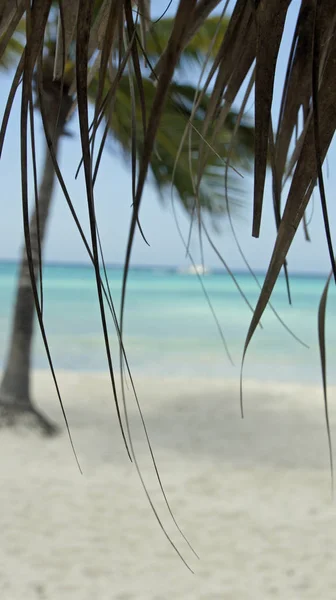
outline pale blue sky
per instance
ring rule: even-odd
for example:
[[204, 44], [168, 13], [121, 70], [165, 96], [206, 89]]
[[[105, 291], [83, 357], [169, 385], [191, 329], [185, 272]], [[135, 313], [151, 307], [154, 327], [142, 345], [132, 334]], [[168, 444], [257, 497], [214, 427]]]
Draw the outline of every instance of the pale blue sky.
[[[97, 213], [106, 260], [113, 263], [123, 263], [131, 210], [131, 183], [129, 169], [118, 154], [106, 151], [100, 167], [100, 176], [96, 186]], [[1, 200], [0, 241], [0, 259], [17, 259], [23, 238], [22, 226], [20, 171], [19, 125], [20, 93], [19, 91], [10, 122], [3, 154], [0, 164]], [[170, 206], [170, 195], [168, 191], [165, 203], [161, 204], [154, 189], [148, 184], [142, 201], [141, 222], [146, 236], [150, 243], [148, 248], [138, 234], [133, 251], [133, 264], [182, 265], [186, 264], [183, 247], [177, 232]], [[265, 193], [265, 208], [262, 222], [261, 237], [258, 241], [251, 237], [252, 193], [251, 177], [246, 178], [245, 206], [236, 211], [235, 222], [237, 231], [243, 247], [253, 267], [259, 271], [267, 268], [274, 238], [274, 222], [270, 181], [268, 175]], [[61, 191], [56, 190], [45, 253], [46, 261], [87, 262], [86, 254]], [[312, 243], [307, 244], [300, 229], [289, 256], [289, 266], [292, 271], [314, 271], [327, 272], [329, 267], [328, 256], [324, 239], [319, 198], [316, 192], [313, 221], [310, 227]], [[86, 198], [82, 177], [75, 181], [74, 176], [80, 157], [80, 150], [76, 116], [69, 127], [75, 133], [72, 139], [63, 139], [60, 163], [70, 193], [86, 232], [88, 228]], [[243, 265], [235, 246], [227, 223], [224, 219], [221, 224], [221, 234], [212, 236], [218, 247], [233, 269], [242, 269]], [[298, 2], [294, 2], [288, 17], [288, 29], [279, 58], [276, 89], [280, 91], [280, 81], [283, 76]], [[336, 212], [333, 197], [336, 181], [336, 177], [331, 167], [330, 178], [325, 182], [329, 201], [332, 232], [336, 221]], [[2, 115], [9, 86], [9, 76], [1, 72], [0, 110]], [[221, 265], [211, 249], [206, 247], [205, 260], [207, 265], [217, 267]], [[152, 3], [156, 16], [164, 9], [167, 1], [157, 0]], [[43, 150], [40, 124], [37, 128], [37, 139], [40, 159]], [[199, 259], [197, 239], [195, 237], [191, 247], [197, 263]], [[329, 154], [330, 165], [335, 164], [336, 150], [334, 142]], [[185, 215], [179, 209], [178, 214], [185, 231], [189, 228]], [[281, 94], [276, 90], [273, 114], [277, 113]], [[170, 12], [178, 5], [176, 0], [172, 4]]]

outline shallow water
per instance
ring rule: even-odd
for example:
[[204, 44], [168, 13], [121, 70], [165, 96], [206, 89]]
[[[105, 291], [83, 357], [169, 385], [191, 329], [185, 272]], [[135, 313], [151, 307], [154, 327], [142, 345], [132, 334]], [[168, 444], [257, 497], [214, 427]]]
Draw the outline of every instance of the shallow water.
[[[203, 293], [197, 277], [162, 268], [141, 268], [130, 271], [127, 292], [125, 326], [125, 346], [132, 370], [154, 376], [162, 374], [175, 376], [238, 377], [243, 347], [250, 320], [251, 312], [226, 273], [217, 272], [206, 275], [203, 280], [227, 343], [234, 365], [229, 360], [212, 314]], [[310, 348], [303, 347], [286, 332], [269, 308], [262, 321], [264, 328], [257, 331], [248, 351], [244, 374], [262, 379], [306, 381], [320, 383], [320, 369], [317, 330], [317, 309], [325, 281], [323, 276], [291, 276], [292, 307], [289, 305], [284, 278], [280, 279], [271, 300], [284, 321]], [[105, 371], [107, 366], [93, 270], [89, 267], [52, 265], [45, 267], [43, 280], [44, 298], [44, 318], [55, 368], [88, 371]], [[16, 268], [13, 264], [1, 263], [0, 271], [0, 368], [4, 362], [15, 288]], [[336, 294], [331, 284], [328, 302], [327, 323], [328, 327], [327, 342], [329, 366], [336, 358]], [[120, 268], [109, 268], [108, 275], [117, 314], [119, 310], [122, 273]], [[237, 279], [253, 307], [258, 297], [258, 286], [248, 274], [238, 274]], [[34, 343], [34, 367], [49, 368], [39, 332]], [[110, 337], [115, 367], [119, 364], [118, 349], [112, 318], [108, 316]], [[329, 369], [329, 382], [336, 383], [336, 375]]]

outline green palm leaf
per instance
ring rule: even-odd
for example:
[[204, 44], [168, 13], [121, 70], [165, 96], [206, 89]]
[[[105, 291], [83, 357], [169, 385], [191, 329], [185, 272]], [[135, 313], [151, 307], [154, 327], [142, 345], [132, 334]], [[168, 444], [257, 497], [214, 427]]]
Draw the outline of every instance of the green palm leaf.
[[[199, 146], [204, 116], [209, 100], [209, 96], [204, 96], [201, 103], [192, 120], [191, 135], [191, 160], [190, 156], [190, 140], [188, 134], [184, 143], [176, 165], [175, 162], [183, 134], [191, 118], [195, 91], [194, 87], [173, 82], [170, 87], [169, 94], [156, 137], [155, 148], [150, 161], [150, 170], [152, 179], [162, 198], [166, 196], [172, 184], [181, 203], [188, 212], [192, 212], [195, 202], [194, 181], [199, 159]], [[226, 208], [224, 189], [224, 173], [226, 156], [230, 145], [237, 115], [231, 112], [225, 126], [216, 137], [214, 145], [209, 151], [206, 165], [199, 191], [199, 200], [203, 209], [214, 216], [225, 214]], [[125, 160], [129, 160], [132, 149], [132, 101], [129, 88], [129, 77], [125, 75], [121, 78], [115, 96], [113, 113], [107, 116], [109, 132], [123, 152]], [[232, 154], [232, 161], [236, 168], [243, 173], [249, 166], [253, 150], [254, 138], [253, 129], [247, 125], [242, 125], [234, 141], [234, 150]], [[230, 168], [229, 185], [229, 198], [234, 202], [242, 199], [243, 177]], [[139, 97], [137, 94], [135, 112], [137, 129], [136, 144], [137, 156], [141, 156], [143, 149], [142, 113]], [[146, 101], [146, 110], [150, 112], [156, 90], [152, 80], [144, 78], [142, 82]], [[93, 82], [90, 92], [94, 98], [97, 82]]]

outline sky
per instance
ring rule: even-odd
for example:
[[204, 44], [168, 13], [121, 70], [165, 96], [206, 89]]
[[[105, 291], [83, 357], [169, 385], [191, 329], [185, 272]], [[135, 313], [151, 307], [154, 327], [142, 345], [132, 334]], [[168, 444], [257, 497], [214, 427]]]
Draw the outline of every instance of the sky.
[[[123, 263], [131, 214], [131, 178], [129, 166], [117, 152], [106, 150], [100, 168], [100, 173], [95, 190], [97, 217], [107, 263]], [[137, 234], [132, 255], [132, 264], [184, 266], [188, 264], [172, 213], [169, 190], [162, 203], [153, 187], [149, 183], [145, 188], [140, 215], [142, 228], [151, 246], [146, 245], [141, 237]], [[1, 205], [0, 234], [0, 259], [17, 260], [23, 243], [20, 171], [19, 123], [20, 105], [20, 93], [19, 89], [9, 125], [3, 153], [0, 162]], [[242, 246], [253, 268], [258, 271], [265, 271], [270, 259], [274, 240], [275, 230], [272, 206], [271, 179], [268, 173], [265, 191], [265, 200], [260, 237], [257, 241], [251, 235], [252, 213], [252, 178], [249, 174], [244, 177], [244, 205], [235, 210], [234, 223]], [[45, 249], [45, 261], [79, 263], [88, 262], [86, 253], [61, 191], [56, 189]], [[293, 272], [329, 272], [329, 263], [318, 193], [316, 191], [313, 205], [309, 207], [313, 214], [310, 230], [312, 243], [305, 242], [301, 226], [289, 254], [289, 269]], [[80, 146], [76, 115], [68, 126], [73, 136], [62, 140], [60, 159], [61, 169], [85, 232], [89, 234], [86, 198], [82, 172], [77, 181], [74, 177], [80, 158]], [[292, 31], [295, 26], [295, 16], [300, 2], [293, 3], [288, 14], [285, 37], [279, 55], [275, 85], [275, 93], [273, 111], [274, 117], [279, 109], [281, 84], [285, 71]], [[232, 269], [237, 271], [245, 268], [235, 244], [227, 220], [223, 219], [219, 222], [220, 233], [211, 236]], [[336, 176], [331, 167], [326, 183], [326, 189], [329, 206], [332, 233], [336, 224], [336, 209], [333, 196], [336, 185]], [[10, 74], [0, 71], [0, 115], [2, 115], [10, 83]], [[221, 267], [220, 262], [211, 249], [205, 245], [205, 264], [209, 267]], [[37, 122], [38, 165], [42, 165], [43, 151], [42, 126]], [[153, 5], [153, 18], [157, 18], [168, 4], [167, 0], [154, 0]], [[191, 250], [196, 263], [200, 261], [198, 240], [196, 236], [192, 239]], [[182, 210], [177, 207], [178, 218], [184, 232], [188, 232], [188, 221]], [[329, 152], [329, 164], [334, 165], [336, 156], [336, 147], [334, 141]], [[169, 13], [173, 14], [177, 4], [176, 0], [170, 6]]]

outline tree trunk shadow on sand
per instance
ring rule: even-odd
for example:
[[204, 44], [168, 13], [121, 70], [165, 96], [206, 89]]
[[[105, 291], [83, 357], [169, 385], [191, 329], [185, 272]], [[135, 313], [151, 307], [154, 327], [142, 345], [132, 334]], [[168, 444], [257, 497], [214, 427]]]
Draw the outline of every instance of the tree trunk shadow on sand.
[[14, 428], [22, 426], [28, 429], [34, 430], [40, 433], [46, 437], [54, 437], [61, 432], [61, 428], [55, 424], [50, 420], [30, 403], [30, 406], [13, 403], [7, 404], [0, 400], [0, 428]]

